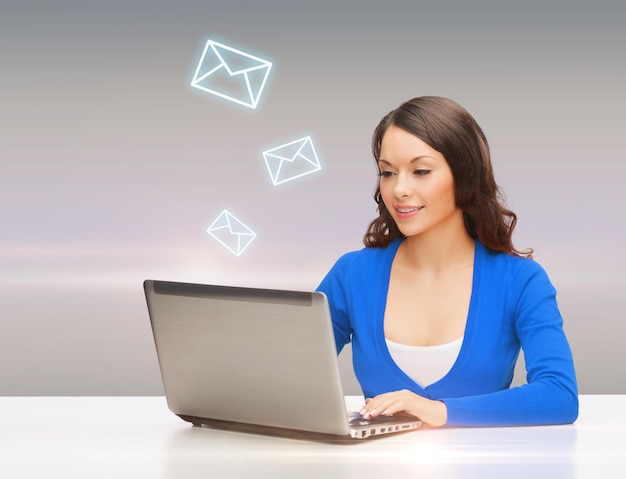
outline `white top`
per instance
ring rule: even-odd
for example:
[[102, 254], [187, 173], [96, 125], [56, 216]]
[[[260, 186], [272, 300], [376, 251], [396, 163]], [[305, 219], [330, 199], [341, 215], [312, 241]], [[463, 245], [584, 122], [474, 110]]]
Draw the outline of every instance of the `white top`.
[[428, 386], [442, 379], [450, 370], [458, 357], [463, 341], [463, 336], [452, 342], [440, 345], [430, 346], [416, 346], [397, 343], [385, 338], [388, 350], [392, 358], [399, 367], [412, 379], [423, 388]]

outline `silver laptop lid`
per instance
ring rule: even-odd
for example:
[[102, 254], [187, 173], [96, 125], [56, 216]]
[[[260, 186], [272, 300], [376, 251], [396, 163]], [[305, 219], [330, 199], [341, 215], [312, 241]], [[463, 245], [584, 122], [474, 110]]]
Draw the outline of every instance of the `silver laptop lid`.
[[177, 415], [341, 435], [349, 434], [348, 425], [327, 298], [321, 292], [303, 292], [193, 284], [146, 280], [144, 286], [168, 407]]

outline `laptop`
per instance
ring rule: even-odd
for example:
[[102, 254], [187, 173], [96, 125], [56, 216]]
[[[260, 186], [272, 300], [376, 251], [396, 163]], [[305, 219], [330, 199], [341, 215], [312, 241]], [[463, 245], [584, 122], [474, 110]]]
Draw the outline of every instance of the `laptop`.
[[338, 366], [336, 349], [327, 298], [322, 292], [306, 292], [145, 280], [144, 289], [168, 408], [182, 419], [196, 425], [256, 433], [315, 439], [365, 439], [419, 428], [421, 423], [417, 418], [404, 416], [387, 417], [365, 420], [356, 412], [347, 412]]

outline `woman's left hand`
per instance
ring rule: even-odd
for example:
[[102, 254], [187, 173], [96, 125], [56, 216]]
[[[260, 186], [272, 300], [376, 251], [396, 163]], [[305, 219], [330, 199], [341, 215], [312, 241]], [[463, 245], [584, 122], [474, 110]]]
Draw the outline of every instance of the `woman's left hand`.
[[372, 398], [366, 399], [366, 403], [359, 413], [366, 419], [368, 419], [379, 416], [392, 416], [398, 413], [404, 413], [417, 417], [424, 423], [437, 427], [445, 425], [447, 418], [447, 409], [445, 405], [442, 401], [430, 400], [414, 393], [408, 390], [402, 390], [381, 394]]

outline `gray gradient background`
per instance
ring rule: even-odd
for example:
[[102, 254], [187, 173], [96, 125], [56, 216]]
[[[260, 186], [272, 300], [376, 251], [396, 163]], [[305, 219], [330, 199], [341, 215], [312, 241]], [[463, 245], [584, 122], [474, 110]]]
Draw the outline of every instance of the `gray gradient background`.
[[[0, 395], [142, 395], [163, 394], [142, 289], [144, 278], [302, 289], [313, 289], [340, 254], [361, 247], [361, 235], [374, 214], [375, 171], [369, 150], [370, 134], [381, 116], [410, 97], [428, 94], [449, 96], [468, 108], [484, 128], [491, 144], [496, 176], [519, 220], [515, 238], [518, 248], [532, 247], [556, 286], [583, 393], [626, 393], [626, 308], [623, 273], [625, 269], [624, 172], [626, 2], [592, 1], [361, 2], [339, 1], [123, 1], [0, 0]], [[275, 63], [258, 109], [250, 110], [190, 88], [189, 84], [206, 39], [210, 38], [270, 60]], [[262, 150], [311, 134], [323, 168], [321, 172], [273, 188], [261, 156]], [[242, 256], [235, 257], [204, 232], [225, 207], [259, 234]], [[347, 354], [340, 355], [348, 393], [357, 393]]]

